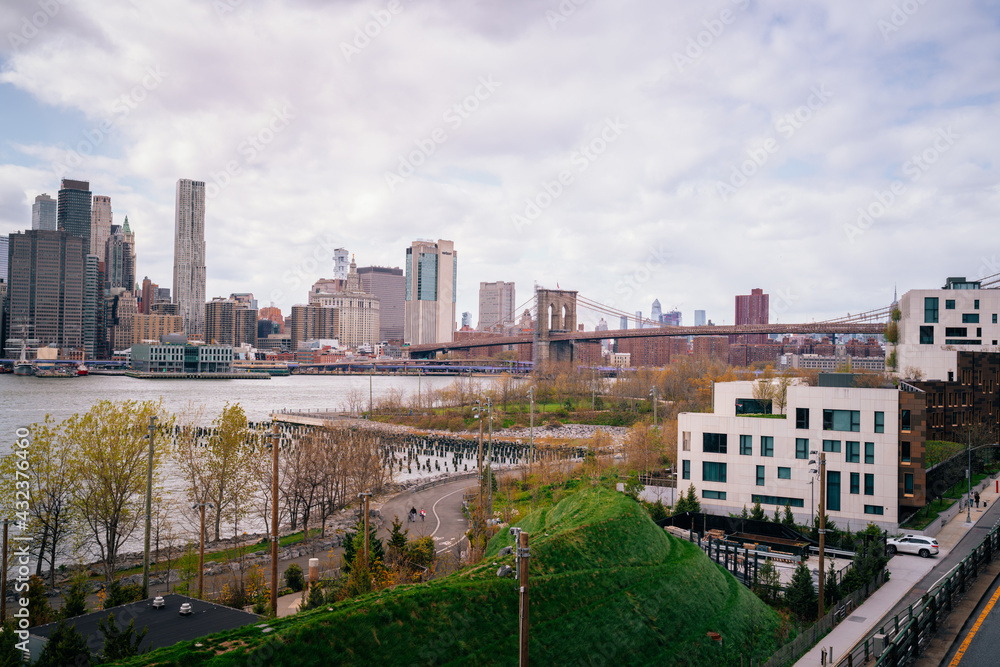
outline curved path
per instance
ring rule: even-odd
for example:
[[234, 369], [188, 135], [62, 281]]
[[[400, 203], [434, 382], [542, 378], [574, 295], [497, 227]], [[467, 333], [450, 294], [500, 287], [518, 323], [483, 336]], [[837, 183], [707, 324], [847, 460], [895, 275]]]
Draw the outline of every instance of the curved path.
[[[430, 536], [434, 538], [439, 554], [447, 552], [459, 558], [468, 526], [467, 520], [462, 511], [463, 491], [475, 489], [476, 477], [465, 477], [429, 488], [415, 491], [404, 492], [384, 503], [381, 509], [384, 522], [379, 534], [383, 539], [388, 537], [394, 517], [398, 517], [402, 522], [403, 529], [408, 530], [410, 537]], [[419, 518], [413, 523], [407, 522], [407, 514], [412, 507], [419, 512], [422, 508], [426, 513], [424, 521]]]

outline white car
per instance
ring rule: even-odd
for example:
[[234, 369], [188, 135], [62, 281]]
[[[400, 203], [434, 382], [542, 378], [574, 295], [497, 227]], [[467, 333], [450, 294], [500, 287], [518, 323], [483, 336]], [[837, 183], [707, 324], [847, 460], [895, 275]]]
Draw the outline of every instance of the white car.
[[887, 540], [887, 546], [890, 554], [901, 553], [907, 553], [916, 554], [924, 558], [939, 554], [939, 546], [936, 539], [929, 537], [913, 535], [907, 535], [902, 537]]

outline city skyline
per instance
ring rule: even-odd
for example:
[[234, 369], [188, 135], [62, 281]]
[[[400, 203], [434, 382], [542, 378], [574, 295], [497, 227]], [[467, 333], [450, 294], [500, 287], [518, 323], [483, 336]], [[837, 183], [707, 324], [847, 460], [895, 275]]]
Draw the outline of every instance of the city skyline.
[[[631, 313], [663, 298], [686, 314], [703, 308], [717, 324], [731, 323], [731, 298], [757, 284], [771, 295], [772, 320], [793, 322], [836, 317], [889, 303], [895, 282], [905, 290], [927, 287], [922, 268], [933, 263], [936, 274], [978, 277], [997, 272], [1000, 261], [988, 245], [969, 253], [964, 236], [989, 229], [997, 174], [987, 148], [995, 142], [997, 29], [990, 7], [919, 4], [907, 14], [890, 2], [753, 3], [677, 6], [647, 1], [610, 5], [511, 2], [492, 7], [363, 3], [258, 5], [178, 2], [108, 7], [86, 0], [62, 5], [27, 37], [21, 23], [39, 10], [33, 2], [11, 2], [0, 9], [0, 101], [8, 115], [0, 161], [0, 234], [28, 229], [34, 196], [54, 190], [62, 178], [87, 180], [138, 228], [139, 273], [166, 285], [172, 264], [173, 183], [182, 176], [206, 182], [209, 294], [249, 291], [287, 313], [317, 278], [332, 277], [332, 250], [347, 247], [373, 265], [398, 267], [412, 237], [453, 239], [465, 259], [456, 292], [459, 312], [476, 310], [479, 281], [501, 279], [571, 289]], [[253, 82], [225, 75], [238, 67], [256, 70]], [[188, 38], [206, 46], [198, 59], [181, 46]], [[339, 81], [336, 92], [301, 81]], [[592, 328], [599, 316], [581, 310], [581, 321]]]

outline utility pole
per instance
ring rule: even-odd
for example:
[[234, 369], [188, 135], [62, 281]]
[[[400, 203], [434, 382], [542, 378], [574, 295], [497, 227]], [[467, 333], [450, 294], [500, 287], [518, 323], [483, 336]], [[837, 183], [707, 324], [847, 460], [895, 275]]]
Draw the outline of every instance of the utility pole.
[[519, 667], [528, 667], [529, 634], [529, 581], [528, 574], [530, 554], [528, 533], [518, 532], [518, 553], [519, 595]]
[[371, 419], [373, 415], [373, 389], [372, 382], [374, 366], [369, 374], [370, 384], [370, 390], [369, 413], [369, 419]]
[[532, 471], [533, 455], [533, 410], [534, 386], [531, 386], [528, 391], [530, 405], [529, 410], [530, 417], [529, 418], [529, 475], [530, 476]]
[[[480, 520], [477, 532], [484, 532], [485, 521], [484, 500], [484, 485], [483, 462], [483, 429], [482, 408], [481, 401], [477, 399], [475, 411], [476, 418], [479, 422], [478, 455], [477, 467], [479, 479], [479, 487], [478, 510]], [[475, 548], [478, 550], [478, 543]]]
[[364, 561], [366, 570], [369, 566], [370, 561], [369, 548], [369, 499], [372, 493], [368, 492], [363, 492], [358, 494], [358, 497], [363, 499], [363, 508], [364, 516], [363, 520], [364, 534], [364, 538], [363, 542], [364, 546]]
[[149, 432], [148, 436], [149, 442], [145, 512], [146, 510], [145, 523], [144, 556], [142, 590], [144, 599], [149, 597], [150, 544], [151, 540], [151, 513], [152, 481], [154, 458], [154, 437], [156, 416], [152, 414], [149, 418]]
[[971, 523], [971, 502], [972, 498], [971, 483], [971, 429], [967, 432], [968, 454], [968, 468], [967, 472], [968, 486], [968, 496], [966, 501], [967, 509], [967, 523]]
[[819, 528], [818, 532], [819, 540], [819, 563], [818, 586], [818, 620], [822, 618], [824, 614], [824, 572], [825, 538], [825, 513], [826, 505], [825, 501], [826, 487], [826, 474], [825, 467], [826, 463], [825, 452], [820, 452], [820, 459], [819, 467], [820, 475], [820, 485]]
[[279, 585], [278, 578], [278, 549], [279, 545], [278, 526], [278, 457], [280, 437], [278, 422], [273, 420], [272, 431], [272, 498], [271, 545], [271, 616], [277, 618], [277, 605]]
[[3, 519], [3, 536], [2, 540], [3, 560], [2, 574], [0, 574], [0, 623], [4, 623], [6, 619], [7, 589], [7, 585], [8, 563], [7, 559], [8, 549], [8, 532], [11, 521], [8, 519]]
[[214, 508], [213, 503], [199, 503], [194, 505], [192, 509], [200, 509], [200, 528], [199, 551], [198, 582], [198, 599], [204, 599], [203, 591], [204, 569], [204, 554], [205, 532], [205, 527], [206, 507], [210, 508]]
[[489, 444], [488, 461], [489, 477], [487, 481], [488, 487], [488, 506], [490, 517], [492, 517], [492, 509], [493, 487], [492, 489], [493, 473], [492, 467], [493, 461], [493, 429], [492, 406], [492, 399], [487, 397], [487, 403], [489, 419]]

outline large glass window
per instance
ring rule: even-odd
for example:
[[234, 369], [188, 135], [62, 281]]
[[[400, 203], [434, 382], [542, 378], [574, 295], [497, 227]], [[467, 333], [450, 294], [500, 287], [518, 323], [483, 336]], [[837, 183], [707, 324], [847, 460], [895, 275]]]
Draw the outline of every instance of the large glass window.
[[740, 455], [752, 455], [752, 435], [740, 435]]
[[809, 440], [804, 438], [796, 438], [796, 459], [808, 459], [809, 453]]
[[757, 465], [756, 468], [756, 486], [765, 486], [765, 466]]
[[703, 452], [708, 453], [727, 453], [727, 434], [709, 433], [703, 433]]
[[727, 480], [727, 463], [703, 461], [703, 481], [710, 482], [721, 482], [725, 483]]
[[809, 429], [809, 408], [796, 408], [796, 429]]
[[763, 505], [772, 505], [783, 506], [788, 505], [792, 507], [800, 508], [804, 507], [804, 500], [800, 498], [781, 497], [775, 496], [752, 494], [751, 500], [755, 503], [759, 502]]
[[834, 452], [839, 453], [841, 450], [841, 441], [837, 440], [823, 440], [823, 452]]
[[939, 299], [936, 297], [925, 297], [925, 323], [937, 323], [939, 314]]
[[778, 467], [778, 479], [786, 479], [791, 480], [791, 471], [790, 467]]
[[761, 436], [761, 457], [773, 457], [774, 453], [773, 436]]
[[841, 410], [823, 409], [823, 430], [828, 431], [832, 430], [837, 431], [851, 431], [856, 432], [860, 431], [860, 411], [854, 410]]
[[945, 304], [946, 311], [947, 310], [954, 310], [955, 308], [955, 300], [953, 299], [946, 299]]
[[884, 508], [882, 506], [866, 505], [864, 507], [864, 513], [869, 514], [879, 515], [883, 515]]
[[864, 473], [864, 494], [869, 496], [874, 495], [874, 474], [868, 473]]
[[849, 463], [860, 463], [860, 442], [854, 441], [846, 441], [846, 461]]
[[682, 460], [682, 479], [688, 480], [691, 478], [690, 471], [690, 460]]
[[914, 477], [912, 473], [905, 473], [904, 476], [904, 495], [913, 495], [914, 491], [914, 484], [913, 479]]
[[860, 473], [851, 472], [850, 475], [850, 494], [856, 495], [860, 493]]
[[920, 326], [919, 331], [919, 344], [934, 344], [934, 326]]
[[873, 442], [865, 442], [865, 464], [874, 464], [875, 450]]
[[827, 471], [827, 496], [826, 509], [830, 511], [840, 511], [841, 507], [841, 475], [839, 471]]
[[874, 414], [874, 433], [884, 433], [884, 412], [876, 411]]
[[967, 313], [962, 315], [962, 322], [966, 324], [978, 324], [980, 320], [979, 319], [979, 313]]
[[706, 499], [712, 499], [725, 500], [727, 495], [726, 491], [703, 490], [702, 497]]

